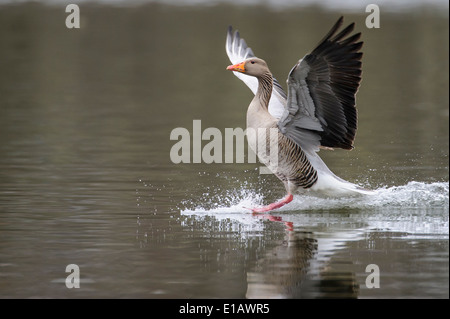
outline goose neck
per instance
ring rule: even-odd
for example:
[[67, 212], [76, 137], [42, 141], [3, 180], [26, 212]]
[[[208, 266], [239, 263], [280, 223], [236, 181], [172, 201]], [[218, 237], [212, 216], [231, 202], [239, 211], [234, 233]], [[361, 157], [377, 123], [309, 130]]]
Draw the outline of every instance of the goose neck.
[[255, 98], [259, 99], [260, 103], [263, 108], [268, 109], [268, 107], [273, 87], [273, 78], [271, 72], [267, 72], [262, 75], [258, 77], [258, 84], [259, 82], [257, 93], [256, 92]]

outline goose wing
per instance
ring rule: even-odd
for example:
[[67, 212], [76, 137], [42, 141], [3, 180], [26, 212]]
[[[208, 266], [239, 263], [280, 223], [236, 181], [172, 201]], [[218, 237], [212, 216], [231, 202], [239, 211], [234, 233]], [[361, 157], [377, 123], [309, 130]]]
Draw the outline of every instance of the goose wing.
[[[232, 27], [230, 25], [227, 30], [226, 45], [226, 52], [232, 64], [238, 63], [255, 56], [251, 48], [247, 46], [246, 41], [242, 38], [237, 30], [233, 33]], [[278, 119], [284, 114], [286, 102], [286, 93], [276, 79], [274, 79], [274, 87], [268, 108], [270, 114]], [[254, 94], [256, 94], [258, 86], [258, 81], [256, 77], [251, 76], [238, 72], [232, 72], [249, 87]]]
[[278, 124], [281, 132], [305, 149], [318, 151], [318, 147], [352, 149], [357, 127], [357, 113], [355, 105], [355, 96], [361, 80], [361, 49], [363, 42], [358, 42], [361, 34], [348, 35], [354, 30], [354, 22], [337, 34], [336, 34], [344, 21], [342, 16], [314, 50], [298, 62], [291, 70], [288, 77], [288, 92], [286, 109]]

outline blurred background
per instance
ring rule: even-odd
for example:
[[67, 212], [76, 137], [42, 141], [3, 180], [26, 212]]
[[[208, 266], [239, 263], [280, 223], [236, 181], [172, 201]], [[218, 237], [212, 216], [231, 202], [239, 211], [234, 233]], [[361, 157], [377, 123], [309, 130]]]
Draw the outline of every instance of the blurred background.
[[[272, 297], [448, 297], [449, 64], [448, 1], [376, 1], [380, 9], [380, 29], [369, 29], [365, 26], [367, 1], [176, 1], [0, 1], [0, 258], [0, 297], [143, 297], [147, 298]], [[169, 140], [170, 132], [178, 126], [192, 131], [192, 120], [202, 119], [202, 128], [245, 128], [245, 113], [252, 96], [246, 85], [224, 69], [230, 64], [224, 49], [227, 26], [237, 28], [258, 57], [264, 58], [283, 87], [290, 68], [315, 46], [342, 14], [346, 23], [355, 22], [364, 42], [363, 79], [357, 98], [359, 125], [354, 151], [320, 152], [326, 163], [340, 177], [386, 193], [378, 202], [320, 203], [319, 209], [299, 199], [293, 212], [282, 212], [279, 218], [252, 217], [240, 210], [213, 211], [218, 207], [232, 207], [248, 197], [253, 205], [283, 197], [284, 187], [275, 177], [257, 175], [258, 164], [172, 164], [168, 153], [175, 142]], [[386, 289], [364, 289], [366, 264], [379, 263]], [[82, 275], [80, 290], [65, 288], [66, 264], [79, 264]], [[70, 3], [79, 4], [81, 28], [67, 29], [65, 7]]]

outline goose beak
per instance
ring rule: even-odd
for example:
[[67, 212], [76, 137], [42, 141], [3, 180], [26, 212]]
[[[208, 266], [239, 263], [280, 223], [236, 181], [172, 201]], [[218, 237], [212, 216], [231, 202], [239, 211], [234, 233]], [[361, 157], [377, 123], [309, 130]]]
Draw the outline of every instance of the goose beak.
[[246, 69], [245, 71], [245, 62], [242, 62], [240, 63], [228, 66], [226, 69], [231, 71], [235, 71], [243, 73], [245, 73]]

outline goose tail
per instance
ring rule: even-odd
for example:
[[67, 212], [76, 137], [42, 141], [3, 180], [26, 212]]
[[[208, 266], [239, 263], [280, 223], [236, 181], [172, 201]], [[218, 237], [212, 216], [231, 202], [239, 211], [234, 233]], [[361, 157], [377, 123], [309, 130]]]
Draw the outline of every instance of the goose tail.
[[344, 196], [367, 195], [371, 195], [375, 194], [375, 191], [367, 189], [356, 184], [347, 181], [337, 176], [329, 169], [316, 152], [306, 152], [307, 157], [317, 172], [318, 176], [317, 182], [311, 187], [311, 191], [320, 193], [329, 196]]

